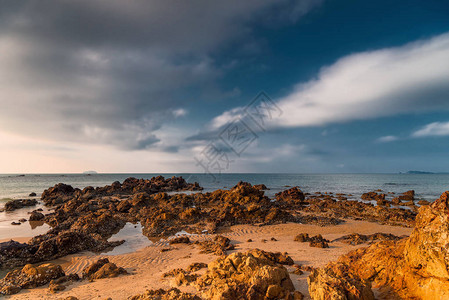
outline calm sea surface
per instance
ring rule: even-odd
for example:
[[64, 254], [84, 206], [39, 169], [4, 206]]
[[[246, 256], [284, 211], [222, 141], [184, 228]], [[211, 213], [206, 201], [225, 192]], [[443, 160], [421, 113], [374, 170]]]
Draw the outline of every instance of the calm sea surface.
[[[401, 193], [410, 190], [415, 190], [418, 199], [433, 201], [438, 198], [441, 193], [449, 189], [449, 174], [243, 174], [227, 174], [217, 175], [216, 180], [211, 176], [204, 174], [160, 174], [165, 177], [182, 176], [189, 182], [197, 181], [204, 187], [206, 192], [222, 188], [230, 188], [241, 180], [256, 184], [265, 184], [270, 190], [265, 192], [267, 196], [272, 197], [278, 192], [292, 186], [298, 186], [305, 192], [327, 192], [352, 194], [354, 199], [359, 199], [362, 193], [374, 190], [381, 189], [385, 192]], [[101, 186], [108, 185], [115, 181], [122, 181], [129, 177], [144, 178], [148, 179], [159, 174], [95, 174], [91, 175], [79, 174], [50, 175], [46, 174], [28, 174], [24, 175], [0, 175], [0, 208], [7, 201], [11, 199], [26, 198], [32, 192], [36, 192], [39, 198], [43, 190], [61, 182], [80, 188], [88, 186]], [[27, 217], [27, 213], [37, 207], [26, 209], [21, 209], [14, 212], [0, 212], [0, 240], [12, 237], [27, 237], [45, 233], [48, 229], [47, 225], [25, 223], [19, 226], [10, 226], [11, 222]]]

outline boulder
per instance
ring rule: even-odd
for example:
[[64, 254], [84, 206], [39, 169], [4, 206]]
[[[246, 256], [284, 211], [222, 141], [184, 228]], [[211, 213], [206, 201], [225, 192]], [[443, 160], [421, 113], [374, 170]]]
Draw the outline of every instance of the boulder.
[[288, 189], [276, 194], [275, 196], [277, 201], [283, 204], [296, 205], [302, 205], [304, 204], [305, 196], [303, 192], [297, 187], [293, 187], [293, 188]]
[[61, 266], [49, 263], [38, 266], [34, 266], [30, 264], [25, 265], [22, 269], [18, 269], [10, 272], [2, 279], [0, 281], [0, 295], [6, 295], [18, 293], [20, 289], [31, 288], [35, 288], [49, 283], [52, 279], [56, 279], [65, 275], [61, 267]]
[[265, 259], [265, 255], [259, 250], [251, 250], [253, 251], [235, 253], [219, 259], [209, 264], [207, 272], [197, 280], [197, 286], [202, 290], [204, 298], [212, 299], [294, 299], [295, 290], [286, 268], [268, 259]]
[[16, 200], [11, 200], [5, 203], [4, 208], [5, 211], [13, 211], [20, 208], [34, 206], [38, 203], [36, 199], [20, 199]]
[[213, 240], [209, 240], [201, 242], [196, 242], [196, 244], [200, 246], [201, 250], [201, 253], [213, 253], [216, 255], [226, 255], [226, 251], [235, 249], [234, 248], [234, 244], [233, 246], [228, 238], [218, 235], [219, 236], [215, 236]]
[[29, 219], [29, 221], [40, 221], [44, 219], [45, 218], [44, 214], [41, 214], [43, 213], [36, 211], [32, 211], [34, 212], [31, 212]]
[[114, 263], [110, 263], [108, 259], [104, 258], [105, 259], [101, 259], [85, 268], [82, 272], [83, 278], [87, 279], [91, 281], [98, 279], [107, 278], [111, 278], [116, 277], [122, 274], [129, 274], [125, 269], [121, 267], [117, 267]]
[[325, 300], [338, 299], [345, 300], [343, 299], [352, 300], [375, 300], [374, 295], [371, 289], [371, 285], [368, 281], [364, 281], [356, 276], [351, 276], [352, 274], [348, 273], [344, 264], [337, 263], [335, 264], [329, 264], [326, 268], [314, 269], [308, 277], [309, 293], [313, 300]]

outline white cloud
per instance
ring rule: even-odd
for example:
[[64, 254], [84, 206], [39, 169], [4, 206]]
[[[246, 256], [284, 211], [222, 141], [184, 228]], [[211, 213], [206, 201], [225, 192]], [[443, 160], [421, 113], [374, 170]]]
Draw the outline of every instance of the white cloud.
[[[277, 104], [283, 112], [282, 116], [272, 121], [270, 127], [294, 127], [317, 126], [333, 123], [369, 119], [407, 113], [440, 110], [449, 110], [449, 33], [429, 39], [419, 41], [398, 47], [352, 54], [342, 58], [330, 66], [322, 68], [317, 78], [305, 83], [298, 84], [290, 94], [278, 100]], [[244, 108], [240, 107], [228, 111], [212, 120], [211, 127], [216, 128], [241, 115]]]
[[449, 122], [435, 122], [426, 125], [413, 133], [412, 134], [413, 137], [417, 137], [438, 136], [449, 136]]
[[188, 111], [186, 109], [180, 108], [178, 109], [176, 109], [172, 111], [173, 114], [175, 118], [181, 117], [187, 115]]
[[377, 142], [384, 143], [396, 141], [398, 140], [398, 137], [390, 135], [388, 136], [384, 136], [377, 139]]

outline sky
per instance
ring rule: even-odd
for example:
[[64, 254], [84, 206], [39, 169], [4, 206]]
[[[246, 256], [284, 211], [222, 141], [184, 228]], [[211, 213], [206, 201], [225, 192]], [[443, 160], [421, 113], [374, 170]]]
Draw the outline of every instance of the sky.
[[268, 0], [226, 1], [146, 1], [140, 0], [0, 1], [0, 173], [75, 173], [91, 170], [107, 173], [256, 172], [307, 173], [393, 173], [413, 170], [449, 172], [449, 1]]

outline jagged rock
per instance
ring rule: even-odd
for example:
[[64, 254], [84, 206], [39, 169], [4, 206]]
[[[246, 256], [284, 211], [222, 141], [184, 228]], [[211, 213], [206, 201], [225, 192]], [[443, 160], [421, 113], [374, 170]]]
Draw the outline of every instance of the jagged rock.
[[422, 206], [423, 205], [428, 205], [431, 203], [429, 201], [425, 200], [420, 200], [419, 199], [418, 204]]
[[339, 299], [358, 300], [375, 300], [374, 295], [371, 289], [370, 283], [362, 280], [358, 277], [347, 273], [346, 267], [344, 264], [334, 263], [335, 264], [330, 264], [325, 268], [312, 270], [312, 271], [308, 278], [309, 292], [312, 299], [317, 300]]
[[206, 241], [200, 242], [196, 242], [196, 244], [200, 246], [201, 250], [201, 253], [213, 253], [216, 255], [226, 255], [226, 251], [234, 249], [234, 245], [229, 242], [231, 241], [227, 238], [222, 236], [215, 236], [213, 240]]
[[[410, 237], [394, 241], [383, 241], [375, 243], [368, 247], [358, 249], [340, 257], [338, 264], [341, 264], [345, 274], [354, 278], [359, 278], [363, 281], [374, 282], [379, 289], [383, 298], [418, 299], [444, 299], [449, 298], [449, 250], [447, 243], [449, 232], [449, 192], [444, 192], [437, 201], [430, 205], [420, 207], [416, 221], [416, 225]], [[329, 265], [324, 268], [325, 273], [333, 265]]]
[[373, 204], [350, 200], [340, 201], [330, 198], [316, 198], [308, 200], [310, 205], [302, 209], [308, 213], [318, 213], [324, 216], [335, 218], [349, 218], [359, 220], [364, 220], [384, 224], [408, 226], [414, 225], [414, 220], [417, 213], [409, 209], [395, 208], [390, 208], [383, 206], [374, 206]]
[[99, 251], [119, 245], [125, 241], [112, 242], [108, 242], [95, 235], [87, 235], [76, 232], [69, 231], [65, 231], [58, 234], [48, 234], [34, 237], [27, 244], [23, 244], [12, 241], [0, 244], [0, 268], [12, 268], [30, 263], [35, 263], [55, 259], [70, 254], [76, 253], [85, 250]]
[[294, 187], [276, 194], [275, 196], [277, 201], [285, 205], [303, 205], [308, 203], [304, 202], [305, 196], [303, 192], [297, 187]]
[[371, 191], [373, 192], [364, 193], [362, 194], [361, 199], [366, 200], [371, 200], [380, 201], [382, 203], [383, 200], [385, 200], [385, 194], [378, 194], [377, 192]]
[[34, 206], [38, 203], [36, 199], [20, 199], [16, 200], [11, 200], [5, 203], [4, 208], [5, 211], [13, 211], [20, 208]]
[[188, 272], [195, 272], [201, 269], [206, 268], [207, 268], [207, 264], [205, 263], [193, 263], [189, 265], [187, 269]]
[[178, 288], [172, 288], [168, 290], [161, 289], [157, 290], [148, 290], [143, 294], [134, 296], [129, 299], [131, 300], [201, 300], [201, 298], [195, 295], [190, 294], [181, 292]]
[[295, 289], [287, 271], [283, 266], [277, 264], [271, 260], [264, 258], [264, 255], [259, 255], [260, 250], [254, 250], [252, 251], [235, 253], [210, 263], [207, 272], [197, 280], [197, 285], [203, 292], [203, 296], [208, 299], [290, 299], [294, 297], [293, 293]]
[[269, 190], [269, 188], [267, 188], [265, 184], [256, 184], [258, 185], [254, 185], [254, 188], [261, 190]]
[[105, 259], [100, 259], [96, 262], [83, 269], [82, 273], [83, 277], [91, 281], [98, 279], [116, 277], [122, 274], [129, 274], [124, 268], [118, 267], [113, 263], [110, 263], [108, 259], [104, 258]]
[[56, 185], [55, 186], [43, 191], [41, 198], [43, 202], [47, 205], [53, 205], [62, 203], [67, 200], [71, 198], [70, 197], [74, 195], [75, 190], [72, 186], [61, 183], [60, 183]]
[[177, 237], [172, 239], [172, 240], [169, 241], [170, 244], [190, 244], [190, 240], [189, 237], [183, 236], [179, 237]]
[[352, 245], [357, 245], [370, 242], [371, 243], [377, 240], [398, 240], [401, 238], [392, 234], [381, 233], [377, 233], [370, 235], [366, 235], [355, 233], [352, 234], [346, 235], [336, 239], [333, 242], [337, 241], [345, 243]]
[[309, 246], [311, 247], [324, 248], [329, 248], [329, 240], [323, 238], [320, 234], [315, 236], [311, 237], [306, 233], [300, 233], [302, 234], [298, 234], [294, 239], [294, 241], [303, 242], [309, 242]]
[[397, 205], [401, 205], [403, 201], [410, 202], [414, 203], [412, 202], [415, 200], [414, 195], [415, 197], [415, 192], [414, 190], [410, 190], [410, 191], [405, 192], [397, 197], [393, 198], [392, 201], [393, 203]]
[[22, 269], [18, 269], [10, 272], [2, 279], [0, 281], [0, 295], [8, 295], [18, 293], [22, 289], [29, 288], [33, 288], [44, 285], [48, 283], [53, 279], [56, 279], [65, 275], [61, 267], [61, 266], [53, 264], [44, 264], [40, 266], [34, 266], [30, 264], [26, 264]]
[[[52, 293], [56, 293], [59, 291], [65, 290], [67, 285], [80, 280], [79, 276], [75, 273], [76, 274], [72, 274], [60, 277], [56, 279], [51, 280], [49, 284], [49, 291]], [[66, 283], [66, 285], [63, 284]]]

